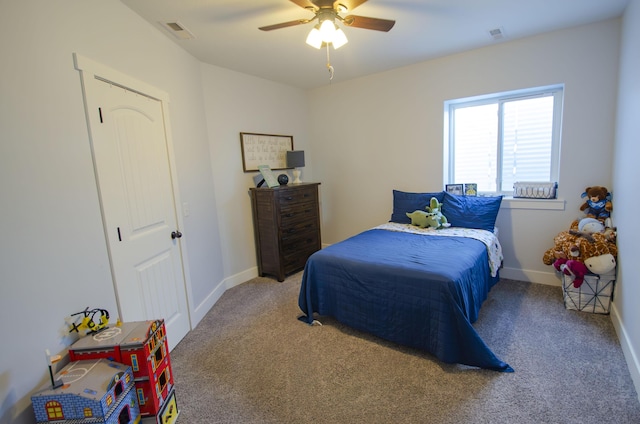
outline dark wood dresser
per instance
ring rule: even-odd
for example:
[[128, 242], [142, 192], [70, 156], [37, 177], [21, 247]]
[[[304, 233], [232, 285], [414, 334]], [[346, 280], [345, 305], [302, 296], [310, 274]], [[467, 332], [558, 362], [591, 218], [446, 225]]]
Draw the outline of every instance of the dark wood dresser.
[[284, 281], [286, 275], [303, 269], [309, 256], [313, 253], [321, 249], [321, 235], [320, 231], [318, 183], [302, 183], [281, 186], [274, 188], [250, 188], [251, 197], [259, 276], [267, 274], [277, 277], [278, 282]]

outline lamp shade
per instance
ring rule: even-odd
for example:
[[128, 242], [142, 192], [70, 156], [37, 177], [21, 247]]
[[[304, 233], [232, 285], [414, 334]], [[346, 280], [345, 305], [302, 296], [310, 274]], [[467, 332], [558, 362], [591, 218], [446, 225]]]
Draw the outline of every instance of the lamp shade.
[[304, 151], [300, 150], [296, 151], [297, 150], [286, 151], [286, 159], [287, 167], [289, 168], [304, 167], [305, 165]]
[[336, 31], [336, 24], [332, 21], [327, 19], [323, 21], [320, 25], [319, 31], [323, 42], [329, 43], [333, 41], [334, 35]]
[[318, 28], [314, 27], [310, 32], [306, 40], [306, 43], [311, 46], [317, 49], [319, 49], [322, 45], [322, 37], [320, 32]]
[[342, 30], [338, 28], [335, 32], [334, 35], [332, 43], [335, 50], [342, 46], [348, 42], [347, 38], [345, 34]]

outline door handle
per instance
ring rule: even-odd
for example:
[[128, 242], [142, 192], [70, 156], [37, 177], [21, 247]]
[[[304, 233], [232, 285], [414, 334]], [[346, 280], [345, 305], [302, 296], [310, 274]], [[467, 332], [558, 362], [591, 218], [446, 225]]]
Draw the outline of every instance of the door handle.
[[171, 238], [173, 239], [180, 238], [182, 237], [182, 233], [179, 231], [173, 231], [171, 234]]

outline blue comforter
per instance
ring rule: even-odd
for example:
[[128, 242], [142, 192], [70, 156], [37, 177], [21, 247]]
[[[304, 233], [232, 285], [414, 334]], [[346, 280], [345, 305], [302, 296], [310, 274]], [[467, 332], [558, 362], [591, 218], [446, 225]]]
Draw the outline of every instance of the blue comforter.
[[299, 306], [306, 316], [300, 318], [311, 324], [315, 314], [331, 316], [351, 327], [400, 344], [428, 351], [444, 362], [465, 364], [493, 370], [513, 372], [512, 368], [495, 355], [480, 337], [472, 326], [490, 289], [499, 279], [491, 277], [485, 245], [480, 241], [468, 238], [433, 236], [372, 229], [316, 252], [308, 260], [304, 270], [299, 298]]

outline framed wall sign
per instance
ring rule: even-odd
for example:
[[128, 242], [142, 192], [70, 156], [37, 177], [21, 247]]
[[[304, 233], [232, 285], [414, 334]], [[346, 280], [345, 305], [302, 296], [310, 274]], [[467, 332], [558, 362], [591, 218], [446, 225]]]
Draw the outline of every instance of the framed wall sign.
[[293, 136], [283, 135], [276, 135], [249, 133], [241, 132], [240, 136], [243, 166], [244, 172], [258, 171], [260, 165], [267, 165], [271, 170], [286, 169], [286, 152], [293, 149]]

